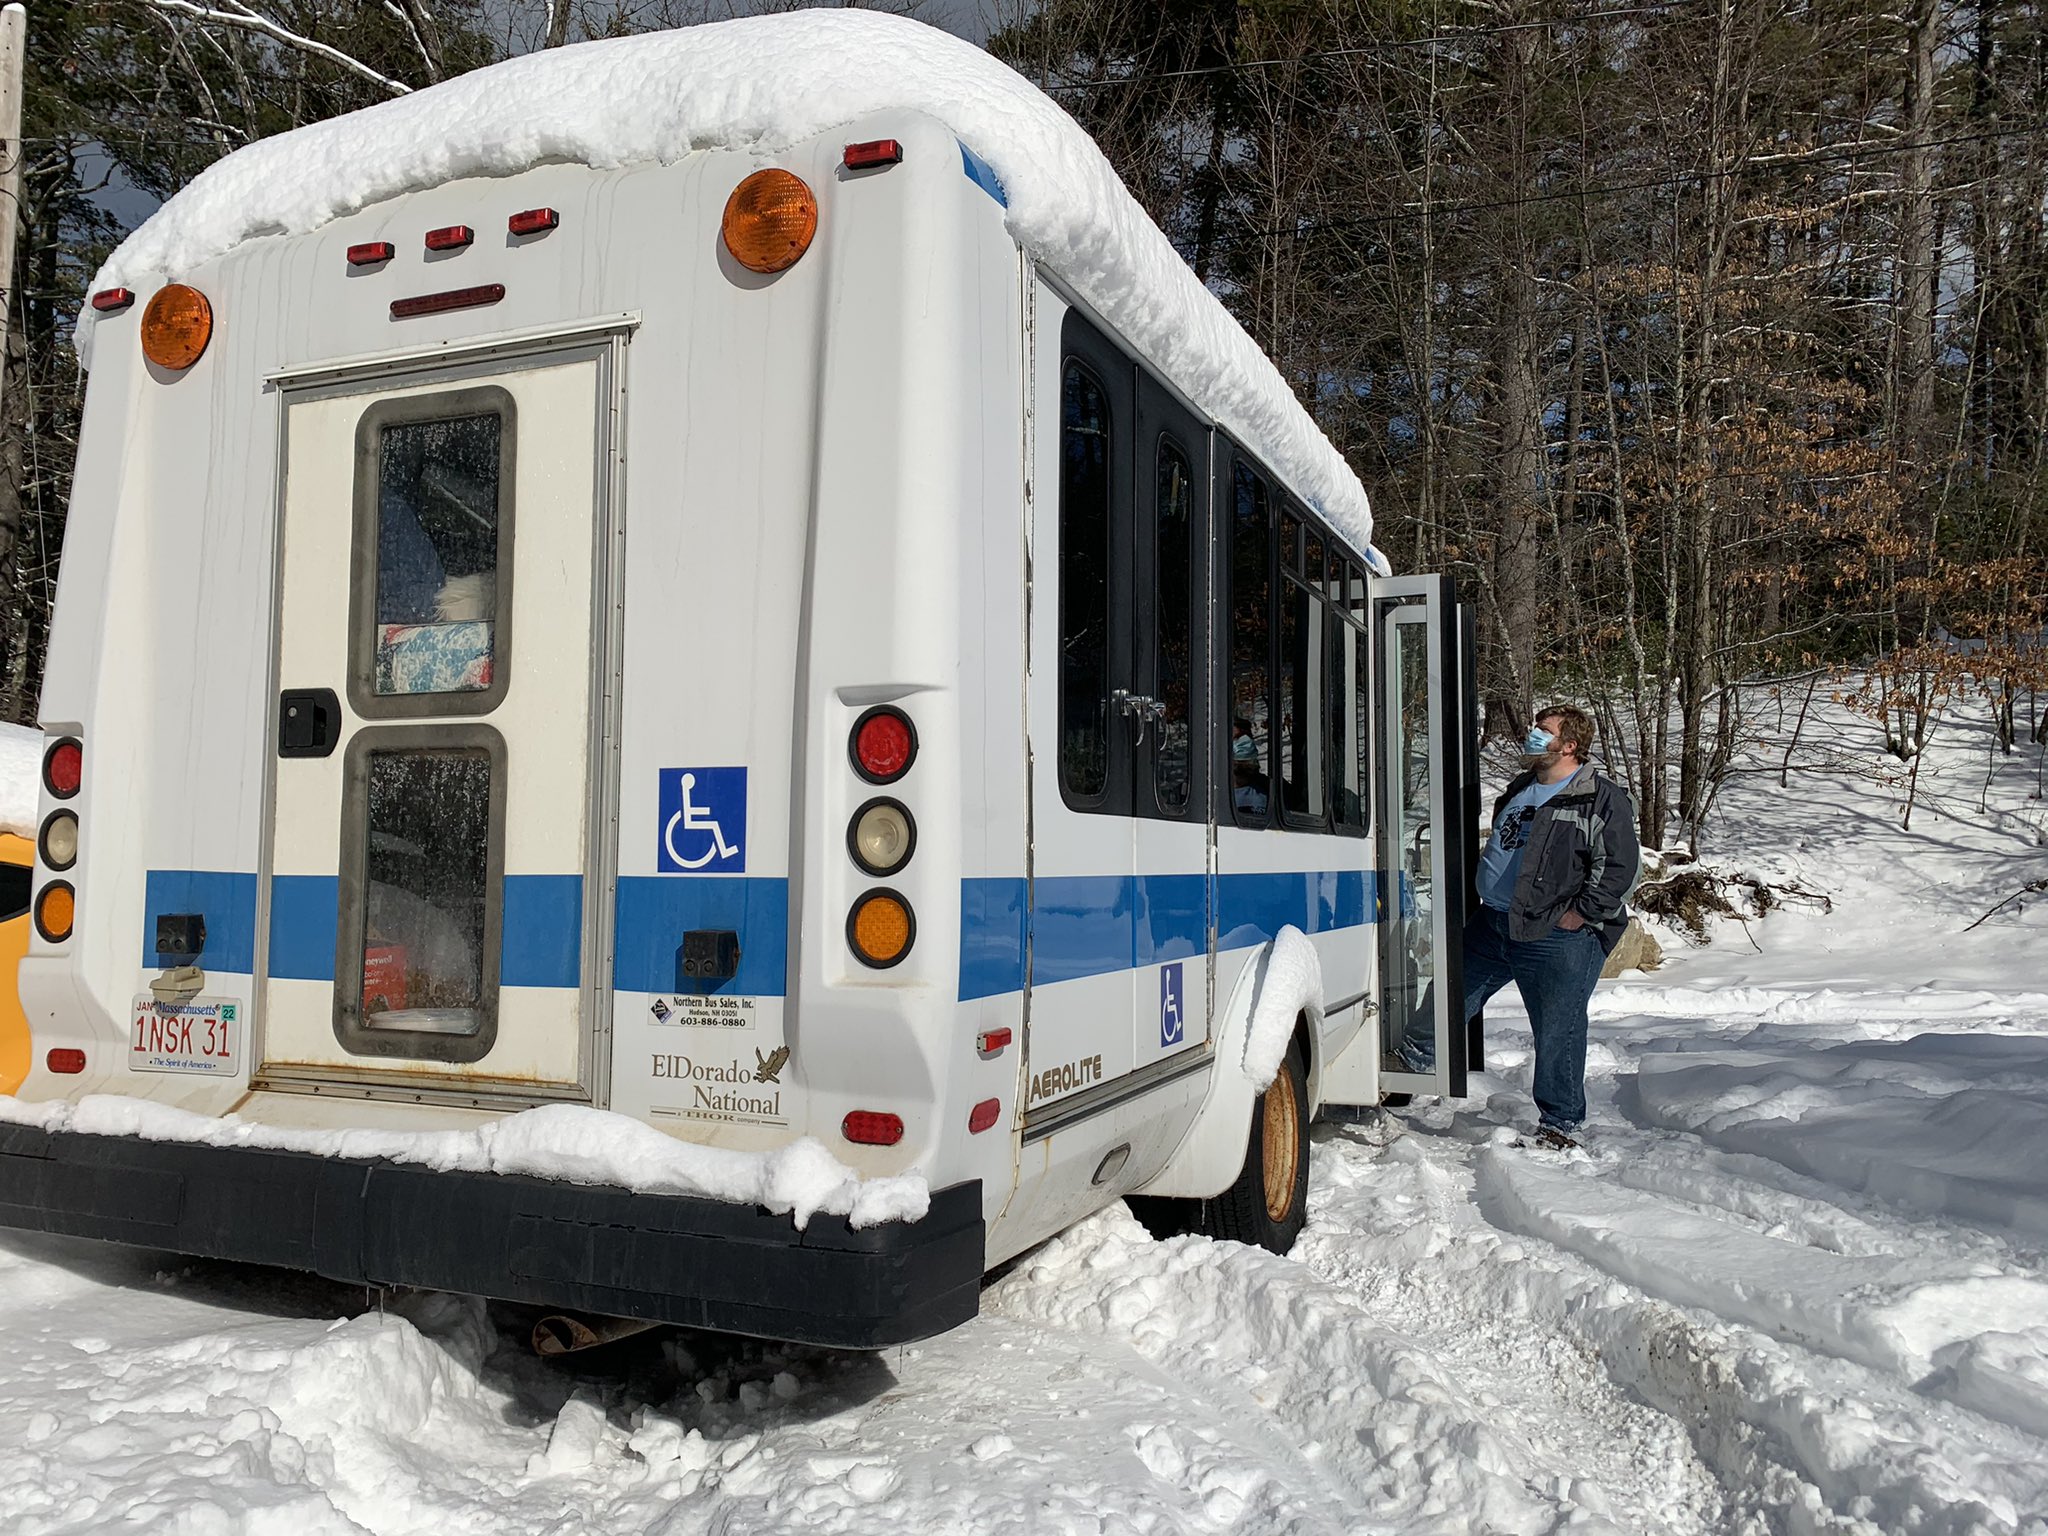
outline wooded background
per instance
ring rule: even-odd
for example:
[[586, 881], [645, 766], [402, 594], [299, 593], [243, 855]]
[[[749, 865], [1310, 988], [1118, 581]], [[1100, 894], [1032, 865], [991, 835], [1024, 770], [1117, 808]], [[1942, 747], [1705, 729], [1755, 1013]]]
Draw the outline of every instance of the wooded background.
[[[1381, 546], [1402, 570], [1451, 569], [1479, 609], [1488, 728], [1519, 737], [1534, 702], [1569, 695], [1597, 712], [1606, 760], [1633, 783], [1647, 843], [1696, 842], [1760, 681], [1851, 698], [1906, 760], [1963, 694], [1990, 700], [2004, 748], [2048, 738], [2048, 361], [2048, 23], [2043, 0], [1904, 1], [1898, 10], [1860, 0], [988, 0], [989, 47], [1052, 94], [1095, 136], [1146, 209], [1279, 365], [1369, 488]], [[0, 456], [0, 713], [32, 720], [83, 391], [69, 334], [86, 282], [125, 224], [235, 146], [535, 47], [797, 5], [708, 0], [88, 0], [30, 10], [22, 214]]]

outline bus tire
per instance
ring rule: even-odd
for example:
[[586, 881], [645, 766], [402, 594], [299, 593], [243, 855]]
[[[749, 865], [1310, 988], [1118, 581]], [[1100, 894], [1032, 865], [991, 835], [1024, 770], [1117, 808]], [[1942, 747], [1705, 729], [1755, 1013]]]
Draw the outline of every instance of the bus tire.
[[1257, 1246], [1282, 1256], [1291, 1250], [1305, 1223], [1309, 1152], [1309, 1103], [1305, 1070], [1298, 1043], [1290, 1048], [1272, 1084], [1255, 1101], [1244, 1164], [1235, 1183], [1217, 1197], [1201, 1203], [1200, 1229], [1212, 1236]]

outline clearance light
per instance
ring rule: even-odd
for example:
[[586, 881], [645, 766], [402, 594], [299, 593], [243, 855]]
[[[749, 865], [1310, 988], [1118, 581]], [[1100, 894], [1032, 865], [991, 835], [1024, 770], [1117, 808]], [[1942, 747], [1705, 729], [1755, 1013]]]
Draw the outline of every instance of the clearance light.
[[75, 1075], [83, 1072], [86, 1064], [86, 1056], [83, 1050], [75, 1048], [53, 1048], [46, 1054], [46, 1065], [51, 1074], [66, 1075]]
[[904, 1125], [901, 1117], [893, 1113], [856, 1110], [848, 1113], [842, 1121], [842, 1133], [846, 1140], [862, 1145], [892, 1146], [900, 1143], [904, 1134]]
[[915, 826], [907, 809], [893, 800], [877, 799], [868, 802], [857, 811], [848, 828], [848, 851], [856, 864], [870, 876], [888, 876], [908, 863], [915, 846]]
[[68, 799], [76, 795], [82, 783], [82, 745], [76, 738], [66, 737], [55, 742], [46, 751], [43, 767], [44, 783], [51, 795], [59, 799]]
[[454, 225], [431, 230], [424, 237], [425, 248], [431, 251], [453, 250], [465, 248], [474, 242], [474, 231], [467, 225]]
[[969, 1132], [977, 1134], [987, 1130], [995, 1124], [1000, 1115], [1000, 1099], [990, 1098], [975, 1104], [971, 1110], [968, 1122]]
[[884, 889], [868, 892], [858, 899], [849, 914], [847, 928], [849, 945], [864, 964], [877, 969], [892, 967], [901, 961], [913, 946], [915, 932], [914, 916], [906, 901], [895, 892]]
[[392, 318], [396, 320], [494, 304], [505, 298], [506, 288], [501, 284], [482, 285], [392, 301], [390, 308]]
[[559, 226], [559, 216], [555, 210], [543, 207], [521, 211], [509, 217], [507, 227], [510, 234], [520, 236], [548, 232]]
[[71, 936], [75, 920], [75, 897], [72, 885], [58, 880], [46, 886], [38, 895], [35, 908], [35, 923], [40, 934], [48, 942], [61, 944]]
[[60, 809], [52, 814], [44, 823], [39, 839], [39, 851], [44, 865], [54, 871], [68, 870], [77, 860], [79, 829], [77, 816], [70, 809]]
[[901, 778], [914, 760], [917, 748], [915, 732], [907, 716], [893, 707], [879, 706], [866, 711], [855, 723], [850, 742], [850, 754], [856, 770], [870, 783], [885, 784]]
[[1009, 1027], [1000, 1027], [982, 1033], [976, 1037], [977, 1052], [984, 1057], [991, 1057], [998, 1054], [1012, 1043], [1013, 1033]]
[[149, 361], [167, 370], [182, 371], [192, 366], [204, 352], [210, 339], [213, 320], [210, 303], [202, 293], [187, 285], [171, 283], [158, 291], [146, 307], [140, 329], [142, 350]]
[[389, 241], [376, 241], [352, 245], [347, 248], [346, 259], [351, 267], [387, 262], [395, 257], [395, 245]]
[[783, 169], [765, 169], [749, 175], [734, 189], [725, 206], [721, 224], [722, 239], [728, 251], [739, 264], [755, 273], [770, 274], [784, 271], [804, 255], [816, 233], [818, 213], [815, 197], [802, 179]]
[[897, 165], [903, 158], [899, 142], [891, 138], [845, 145], [843, 164], [849, 171]]
[[123, 287], [115, 287], [92, 294], [91, 303], [95, 311], [106, 312], [124, 310], [134, 303], [134, 294], [130, 289]]

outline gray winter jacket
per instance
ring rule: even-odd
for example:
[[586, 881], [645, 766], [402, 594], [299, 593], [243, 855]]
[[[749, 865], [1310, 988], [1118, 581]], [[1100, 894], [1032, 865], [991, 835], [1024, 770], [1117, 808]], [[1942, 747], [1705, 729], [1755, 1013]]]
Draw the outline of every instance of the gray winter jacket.
[[[1577, 911], [1597, 932], [1604, 951], [1611, 954], [1625, 930], [1629, 915], [1626, 903], [1639, 878], [1641, 862], [1632, 801], [1626, 788], [1589, 764], [1580, 767], [1533, 816], [1509, 911], [1509, 939], [1527, 942], [1548, 936], [1567, 908]], [[1506, 803], [1535, 779], [1533, 771], [1514, 778], [1493, 806], [1496, 824]]]

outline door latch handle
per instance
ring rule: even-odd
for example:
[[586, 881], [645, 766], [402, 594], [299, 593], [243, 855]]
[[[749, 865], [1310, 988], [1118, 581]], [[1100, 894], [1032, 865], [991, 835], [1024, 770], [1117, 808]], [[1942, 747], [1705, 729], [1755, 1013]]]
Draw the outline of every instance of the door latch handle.
[[342, 716], [339, 700], [331, 689], [283, 690], [279, 699], [277, 751], [281, 758], [321, 758], [331, 755], [340, 740]]

